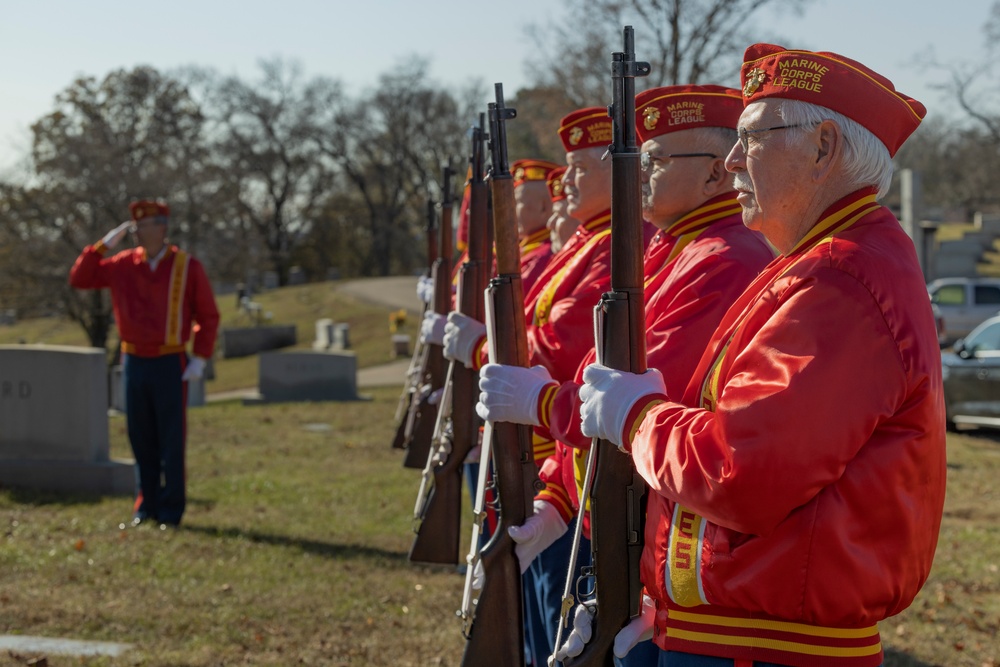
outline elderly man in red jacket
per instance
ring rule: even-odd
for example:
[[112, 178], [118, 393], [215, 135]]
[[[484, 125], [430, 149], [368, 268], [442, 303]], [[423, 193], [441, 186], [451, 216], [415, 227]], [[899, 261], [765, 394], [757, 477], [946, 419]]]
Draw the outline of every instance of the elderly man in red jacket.
[[727, 157], [746, 225], [762, 233], [780, 253], [723, 317], [684, 392], [667, 389], [655, 370], [639, 376], [592, 365], [585, 370], [581, 412], [583, 433], [620, 443], [650, 487], [642, 575], [652, 611], [631, 624], [648, 624], [662, 653], [659, 665], [757, 665], [877, 667], [884, 660], [877, 623], [908, 608], [929, 574], [938, 537], [945, 492], [945, 434], [940, 353], [931, 310], [914, 246], [890, 211], [876, 202], [890, 186], [893, 154], [924, 118], [925, 109], [867, 66], [837, 54], [755, 44], [746, 51], [742, 72], [744, 107], [739, 126], [739, 140]]
[[[115, 318], [121, 339], [126, 413], [129, 438], [137, 464], [138, 490], [133, 512], [133, 525], [152, 520], [168, 526], [179, 526], [186, 505], [185, 478], [186, 405], [187, 381], [200, 378], [214, 347], [220, 318], [209, 282], [201, 262], [167, 241], [169, 207], [161, 201], [134, 201], [130, 206], [131, 219], [108, 232], [100, 241], [85, 248], [70, 271], [70, 285], [82, 289], [111, 288]], [[106, 257], [107, 252], [117, 246], [129, 230], [133, 230], [138, 247]], [[185, 347], [194, 333], [193, 354], [189, 359]]]

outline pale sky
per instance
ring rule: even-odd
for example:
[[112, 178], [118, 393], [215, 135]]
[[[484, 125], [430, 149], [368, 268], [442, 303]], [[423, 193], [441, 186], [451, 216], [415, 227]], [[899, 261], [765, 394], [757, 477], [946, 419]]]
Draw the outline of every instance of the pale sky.
[[[112, 70], [149, 64], [164, 72], [185, 65], [209, 66], [223, 73], [256, 78], [258, 60], [278, 56], [301, 63], [306, 78], [322, 75], [342, 80], [356, 93], [405, 58], [418, 55], [430, 58], [432, 79], [443, 85], [457, 87], [479, 78], [491, 92], [493, 82], [502, 82], [509, 95], [527, 83], [523, 65], [530, 55], [525, 25], [558, 19], [562, 0], [498, 0], [492, 3], [457, 0], [293, 0], [271, 1], [173, 0], [165, 4], [115, 0], [0, 0], [0, 168], [10, 167], [18, 147], [27, 147], [29, 125], [51, 110], [55, 96], [81, 74], [102, 78]], [[784, 35], [783, 46], [836, 52], [862, 62], [892, 80], [898, 89], [925, 103], [931, 115], [954, 115], [956, 107], [928, 85], [944, 77], [917, 65], [914, 57], [930, 48], [944, 62], [973, 61], [985, 53], [982, 29], [994, 0], [816, 0], [802, 18], [770, 12], [756, 19], [767, 32], [761, 39]], [[732, 82], [715, 82], [738, 87], [738, 72]], [[641, 46], [639, 27], [635, 39]]]

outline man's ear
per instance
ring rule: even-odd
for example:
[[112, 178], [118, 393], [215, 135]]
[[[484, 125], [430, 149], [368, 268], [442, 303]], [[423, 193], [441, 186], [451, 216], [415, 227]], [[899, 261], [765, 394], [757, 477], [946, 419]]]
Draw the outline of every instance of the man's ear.
[[703, 192], [706, 197], [712, 197], [722, 193], [731, 187], [732, 181], [732, 174], [726, 170], [724, 158], [717, 158], [712, 161], [711, 166], [703, 185]]
[[834, 167], [840, 160], [843, 150], [843, 134], [838, 124], [831, 120], [826, 120], [821, 122], [815, 131], [812, 139], [816, 152], [816, 158], [813, 169], [814, 179], [818, 182], [826, 181]]

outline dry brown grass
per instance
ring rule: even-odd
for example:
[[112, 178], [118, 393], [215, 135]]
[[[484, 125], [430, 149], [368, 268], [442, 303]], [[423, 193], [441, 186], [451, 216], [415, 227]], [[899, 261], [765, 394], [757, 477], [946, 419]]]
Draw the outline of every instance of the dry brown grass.
[[[405, 558], [412, 539], [410, 515], [419, 473], [401, 468], [400, 453], [389, 448], [397, 389], [374, 389], [371, 402], [295, 404], [245, 407], [235, 403], [214, 404], [190, 411], [189, 510], [182, 530], [118, 529], [130, 512], [127, 498], [68, 498], [10, 490], [0, 492], [0, 633], [130, 642], [136, 648], [118, 659], [48, 656], [48, 665], [156, 666], [289, 665], [451, 666], [459, 664], [463, 642], [455, 612], [463, 579], [453, 571], [412, 567]], [[1000, 663], [1000, 500], [995, 484], [1000, 474], [1000, 437], [983, 432], [949, 436], [949, 492], [937, 559], [928, 584], [910, 610], [882, 625], [888, 666], [997, 667]], [[111, 428], [115, 453], [127, 454], [123, 420], [114, 417]], [[0, 665], [25, 665], [32, 656], [0, 653]]]

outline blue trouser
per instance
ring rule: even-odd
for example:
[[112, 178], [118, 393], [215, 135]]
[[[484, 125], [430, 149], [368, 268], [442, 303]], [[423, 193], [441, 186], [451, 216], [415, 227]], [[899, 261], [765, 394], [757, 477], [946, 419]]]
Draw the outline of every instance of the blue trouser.
[[[536, 665], [546, 665], [548, 657], [554, 653], [554, 645], [568, 570], [576, 519], [574, 519], [563, 535], [534, 559], [524, 577], [526, 602], [526, 633], [531, 653], [540, 660]], [[582, 536], [576, 568], [589, 566], [591, 562], [591, 545], [588, 539]], [[571, 614], [563, 634], [564, 642], [572, 628], [573, 618]], [[576, 596], [576, 586], [570, 590]]]
[[183, 354], [173, 354], [150, 358], [124, 354], [123, 359], [123, 380], [128, 434], [136, 464], [138, 493], [134, 512], [136, 517], [153, 519], [166, 523], [179, 524], [185, 508], [185, 402], [186, 388], [181, 378], [186, 359]]

